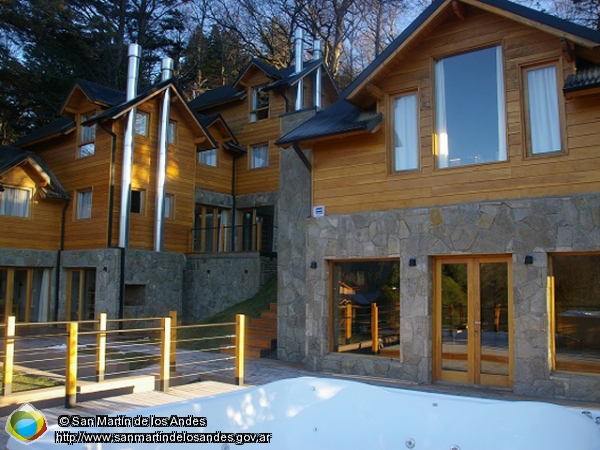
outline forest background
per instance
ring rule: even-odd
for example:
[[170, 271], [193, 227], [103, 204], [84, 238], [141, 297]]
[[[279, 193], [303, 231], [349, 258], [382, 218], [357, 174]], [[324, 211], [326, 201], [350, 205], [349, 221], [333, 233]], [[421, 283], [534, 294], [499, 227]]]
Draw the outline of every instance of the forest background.
[[[137, 42], [143, 49], [140, 87], [154, 83], [159, 76], [159, 61], [164, 55], [173, 58], [179, 85], [189, 100], [205, 91], [234, 81], [242, 68], [255, 56], [277, 68], [287, 67], [293, 60], [293, 33], [297, 27], [304, 29], [308, 53], [315, 38], [322, 41], [326, 65], [342, 89], [347, 85], [429, 4], [429, 0], [0, 0], [0, 144], [6, 145], [55, 118], [65, 97], [78, 77], [120, 90], [125, 90], [128, 43]], [[600, 30], [600, 0], [519, 0], [521, 4]]]

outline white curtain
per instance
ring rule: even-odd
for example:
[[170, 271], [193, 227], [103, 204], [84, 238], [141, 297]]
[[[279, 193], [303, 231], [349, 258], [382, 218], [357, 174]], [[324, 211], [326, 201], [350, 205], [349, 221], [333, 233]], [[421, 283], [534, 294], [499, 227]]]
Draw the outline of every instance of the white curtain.
[[251, 168], [257, 168], [264, 167], [268, 166], [268, 145], [261, 145], [259, 146], [252, 147], [252, 161]]
[[1, 193], [0, 208], [0, 215], [3, 215], [19, 217], [29, 217], [31, 192], [30, 190], [26, 189], [11, 188], [5, 187], [5, 191]]
[[437, 164], [438, 168], [444, 168], [448, 167], [449, 149], [448, 144], [447, 121], [446, 107], [445, 84], [444, 61], [443, 59], [436, 62], [435, 67], [435, 99], [436, 107], [435, 111], [436, 117], [437, 156]]
[[92, 202], [92, 191], [79, 191], [77, 197], [77, 219], [87, 219], [91, 218]]
[[397, 171], [418, 169], [418, 118], [417, 95], [413, 94], [400, 97], [395, 99], [394, 118], [395, 144], [395, 170]]
[[498, 118], [498, 150], [497, 161], [507, 161], [506, 126], [505, 99], [504, 94], [503, 67], [502, 47], [501, 46], [496, 46], [496, 72], [497, 94]]
[[556, 68], [553, 66], [540, 69], [527, 71], [527, 82], [528, 94], [531, 143], [531, 150], [532, 154], [560, 151], [561, 149], [560, 127], [556, 72]]
[[212, 150], [201, 151], [199, 154], [199, 162], [202, 164], [211, 166], [216, 167], [216, 149], [210, 149]]

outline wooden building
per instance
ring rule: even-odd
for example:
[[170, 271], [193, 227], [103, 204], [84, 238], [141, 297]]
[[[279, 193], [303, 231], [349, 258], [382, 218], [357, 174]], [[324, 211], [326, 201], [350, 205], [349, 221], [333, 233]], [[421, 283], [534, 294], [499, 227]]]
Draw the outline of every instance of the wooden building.
[[[304, 288], [279, 316], [291, 336], [301, 330], [305, 340], [299, 345], [279, 335], [280, 357], [305, 360], [309, 369], [382, 376], [421, 383], [443, 382], [505, 387], [521, 394], [600, 401], [600, 287], [597, 268], [600, 262], [600, 33], [504, 0], [436, 0], [340, 95], [340, 101], [282, 137], [277, 144], [298, 149], [311, 161], [310, 175], [297, 158], [297, 170], [309, 180], [303, 198], [309, 198], [313, 217], [299, 224], [297, 231], [306, 234]], [[356, 285], [372, 304], [349, 311], [339, 285]], [[292, 317], [302, 303], [304, 316]], [[296, 245], [288, 236], [279, 245]]]

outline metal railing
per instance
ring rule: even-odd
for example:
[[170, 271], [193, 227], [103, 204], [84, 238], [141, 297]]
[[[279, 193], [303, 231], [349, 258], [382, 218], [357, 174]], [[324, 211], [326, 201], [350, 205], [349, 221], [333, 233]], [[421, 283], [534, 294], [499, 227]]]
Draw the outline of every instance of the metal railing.
[[[228, 380], [227, 372], [231, 373], [232, 382], [239, 385], [244, 384], [245, 315], [237, 315], [235, 322], [213, 324], [177, 325], [177, 313], [173, 310], [168, 317], [159, 317], [135, 319], [108, 319], [105, 313], [98, 314], [98, 320], [59, 322], [16, 323], [14, 315], [7, 317], [5, 324], [1, 325], [4, 330], [2, 382], [2, 396], [13, 394], [15, 376], [48, 379], [56, 386], [64, 384], [65, 392], [65, 405], [70, 408], [76, 404], [77, 393], [82, 384], [100, 383], [134, 375], [153, 375], [158, 381], [158, 389], [167, 392], [172, 381], [180, 384], [196, 381], [201, 377], [214, 377], [217, 373], [223, 381]], [[122, 325], [134, 325], [126, 329]], [[136, 326], [142, 322], [144, 327]], [[221, 354], [228, 351], [230, 355]]]

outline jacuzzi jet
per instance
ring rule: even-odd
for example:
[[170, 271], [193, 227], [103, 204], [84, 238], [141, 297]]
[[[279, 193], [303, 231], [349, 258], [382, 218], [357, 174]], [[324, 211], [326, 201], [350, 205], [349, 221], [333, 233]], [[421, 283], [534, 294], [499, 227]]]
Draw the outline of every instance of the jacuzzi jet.
[[405, 443], [406, 447], [410, 449], [411, 449], [415, 447], [415, 443], [414, 439], [410, 438], [405, 441]]
[[221, 450], [230, 450], [230, 448], [228, 444], [223, 444], [221, 448]]
[[455, 445], [451, 447], [450, 446], [450, 450], [460, 450], [460, 447]]

